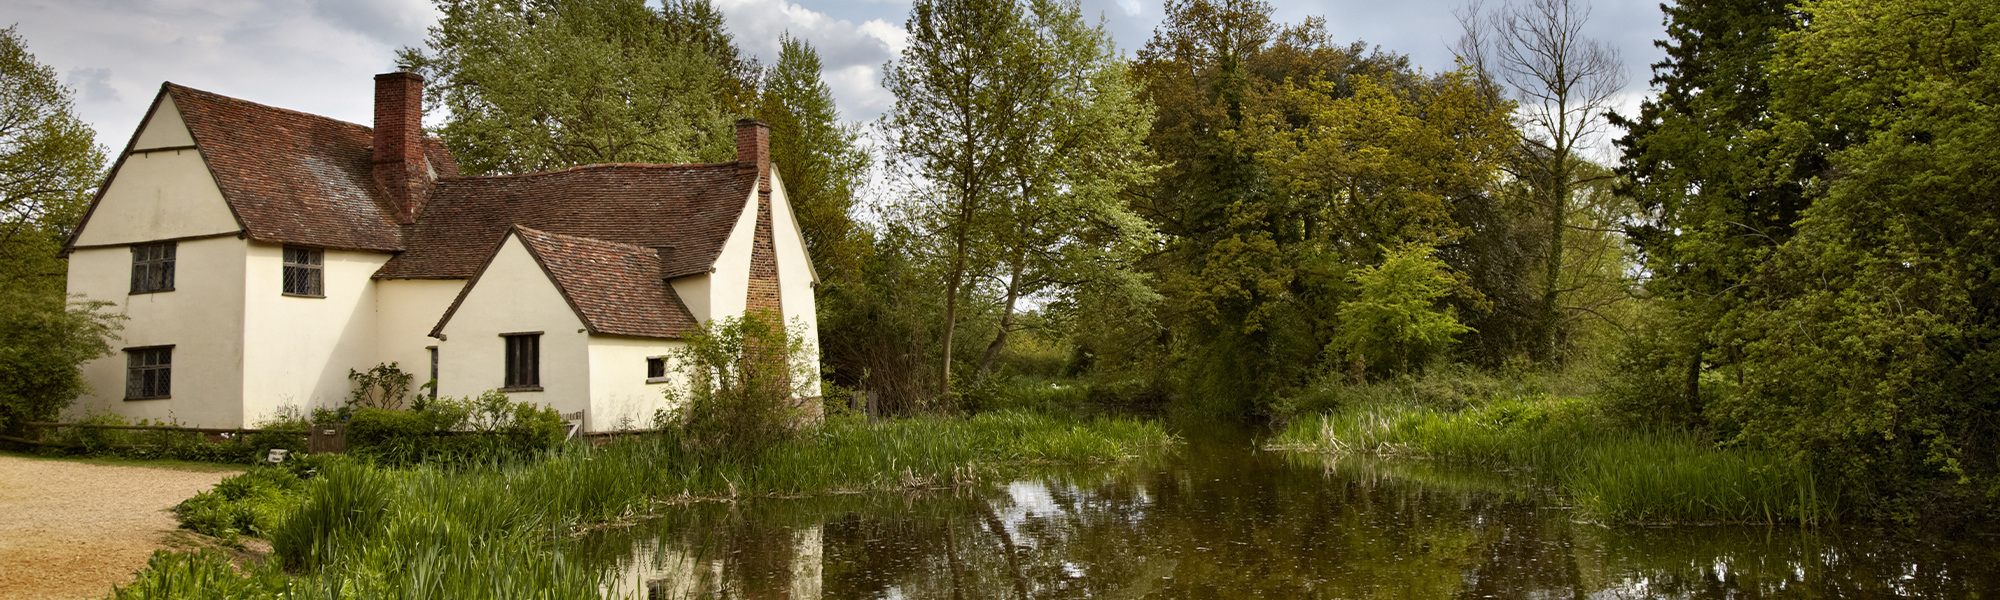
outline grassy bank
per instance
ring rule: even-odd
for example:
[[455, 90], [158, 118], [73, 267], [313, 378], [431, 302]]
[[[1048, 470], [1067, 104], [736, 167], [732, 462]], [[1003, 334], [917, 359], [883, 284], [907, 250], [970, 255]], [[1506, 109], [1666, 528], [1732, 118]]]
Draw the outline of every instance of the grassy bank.
[[[928, 418], [872, 423], [839, 419], [748, 460], [726, 460], [687, 451], [672, 437], [633, 439], [600, 448], [571, 444], [529, 460], [390, 469], [342, 459], [299, 470], [265, 468], [218, 486], [205, 503], [223, 515], [205, 522], [242, 524], [231, 533], [269, 538], [274, 558], [237, 572], [215, 554], [161, 554], [118, 598], [191, 597], [195, 590], [236, 589], [245, 598], [449, 597], [454, 598], [592, 598], [636, 592], [604, 589], [600, 576], [565, 559], [570, 534], [592, 525], [637, 518], [665, 503], [698, 499], [940, 487], [985, 481], [1037, 463], [1115, 462], [1172, 442], [1157, 424], [1111, 418], [1080, 421], [1007, 410], [963, 419]], [[286, 473], [302, 482], [291, 492]]]
[[1807, 470], [1765, 452], [1720, 448], [1710, 441], [1686, 432], [1643, 430], [1626, 426], [1604, 414], [1596, 402], [1586, 397], [1534, 394], [1483, 399], [1462, 397], [1443, 407], [1430, 405], [1413, 397], [1375, 390], [1365, 401], [1293, 420], [1274, 444], [1289, 449], [1429, 459], [1482, 468], [1514, 471], [1541, 484], [1557, 486], [1586, 514], [1598, 521], [1628, 523], [1749, 523], [1814, 522], [1833, 518], [1839, 511]]

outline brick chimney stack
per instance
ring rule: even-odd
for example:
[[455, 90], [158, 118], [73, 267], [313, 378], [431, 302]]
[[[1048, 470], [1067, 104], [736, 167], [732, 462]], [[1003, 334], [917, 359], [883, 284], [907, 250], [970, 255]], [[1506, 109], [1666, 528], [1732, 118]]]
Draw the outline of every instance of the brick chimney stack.
[[375, 75], [374, 120], [372, 157], [374, 178], [395, 205], [398, 222], [405, 224], [412, 223], [427, 197], [432, 181], [430, 168], [425, 159], [422, 142], [422, 96], [424, 79], [420, 76], [406, 71]]
[[754, 168], [760, 176], [759, 188], [767, 190], [769, 185], [770, 165], [770, 145], [769, 141], [770, 127], [768, 123], [759, 119], [741, 119], [736, 122], [737, 161], [740, 169]]

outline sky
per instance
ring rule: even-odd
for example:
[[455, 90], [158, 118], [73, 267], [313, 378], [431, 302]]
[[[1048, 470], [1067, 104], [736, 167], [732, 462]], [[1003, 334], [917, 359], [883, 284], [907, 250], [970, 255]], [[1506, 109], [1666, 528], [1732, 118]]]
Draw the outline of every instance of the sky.
[[[96, 130], [100, 145], [122, 149], [164, 80], [259, 103], [368, 124], [372, 118], [372, 75], [393, 70], [396, 49], [421, 45], [439, 13], [425, 0], [0, 0], [0, 27], [12, 22], [32, 53], [76, 92], [78, 114]], [[740, 49], [768, 64], [775, 61], [781, 33], [804, 39], [817, 47], [843, 119], [870, 122], [892, 106], [894, 99], [881, 84], [882, 67], [904, 46], [908, 0], [714, 0], [724, 13]], [[1461, 30], [1451, 11], [1464, 0], [1271, 0], [1278, 23], [1295, 23], [1312, 16], [1325, 17], [1333, 41], [1362, 41], [1388, 52], [1403, 54], [1431, 73], [1453, 68], [1450, 47]], [[1618, 103], [1628, 115], [1647, 94], [1648, 66], [1664, 56], [1651, 42], [1665, 36], [1656, 0], [1597, 0], [1585, 33], [1619, 49], [1629, 76]], [[1081, 0], [1086, 15], [1100, 20], [1128, 56], [1142, 47], [1162, 18], [1160, 0]]]

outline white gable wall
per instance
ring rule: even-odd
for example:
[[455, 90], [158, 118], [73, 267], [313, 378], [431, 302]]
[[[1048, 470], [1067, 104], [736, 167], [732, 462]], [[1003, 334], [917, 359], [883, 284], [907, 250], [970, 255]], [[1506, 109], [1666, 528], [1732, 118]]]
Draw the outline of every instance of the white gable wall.
[[134, 150], [192, 146], [195, 142], [180, 113], [171, 95], [162, 94], [157, 108], [147, 123], [143, 125], [134, 143]]
[[245, 267], [246, 290], [241, 303], [245, 307], [244, 414], [250, 424], [269, 418], [286, 406], [304, 409], [341, 406], [352, 388], [348, 370], [366, 370], [377, 363], [375, 337], [375, 290], [370, 277], [390, 256], [383, 253], [322, 249], [324, 298], [284, 296], [282, 245], [250, 242]]
[[[163, 98], [159, 107], [138, 133], [133, 152], [123, 161], [76, 238], [77, 247], [137, 243], [239, 232], [240, 228], [198, 150], [184, 148], [195, 143], [170, 98]], [[183, 147], [183, 149], [144, 151], [149, 149]]]
[[[746, 199], [746, 205], [742, 210], [713, 267], [714, 271], [708, 278], [707, 316], [703, 320], [742, 315], [746, 309], [750, 269], [757, 216], [756, 195], [754, 189]], [[699, 319], [702, 313], [694, 313]]]
[[[126, 246], [76, 249], [69, 258], [68, 291], [90, 299], [115, 302], [118, 312], [128, 317], [110, 356], [83, 363], [80, 371], [91, 389], [68, 410], [65, 418], [74, 419], [90, 413], [118, 413], [130, 419], [172, 420], [185, 424], [213, 427], [246, 426], [243, 401], [245, 255], [248, 243], [233, 236], [178, 242], [176, 251], [174, 291], [129, 295], [132, 253]], [[171, 399], [124, 401], [126, 378], [125, 348], [173, 345]]]
[[517, 237], [510, 234], [480, 276], [474, 281], [441, 333], [439, 391], [442, 396], [470, 397], [505, 385], [505, 343], [500, 334], [541, 331], [539, 377], [543, 392], [509, 392], [514, 400], [545, 404], [565, 413], [588, 409], [590, 394], [588, 338], [585, 328], [543, 270]]
[[403, 370], [413, 375], [412, 394], [418, 393], [415, 389], [431, 379], [428, 348], [439, 344], [429, 334], [466, 283], [465, 279], [399, 279], [395, 280], [374, 280], [375, 294], [376, 362], [395, 362]]
[[[589, 342], [589, 363], [591, 400], [586, 427], [592, 430], [608, 430], [651, 427], [655, 410], [675, 408], [666, 403], [664, 392], [669, 383], [649, 383], [647, 376], [647, 358], [657, 356], [666, 356], [685, 346], [684, 342], [677, 340], [615, 336], [592, 336]], [[670, 359], [667, 373], [671, 379], [679, 380]]]
[[[700, 322], [707, 322], [712, 316], [710, 308], [712, 282], [710, 274], [698, 274], [669, 280], [676, 294], [695, 319]], [[747, 287], [747, 278], [744, 283]]]
[[[774, 167], [772, 202], [772, 231], [775, 255], [778, 267], [781, 304], [788, 327], [802, 322], [809, 356], [814, 365], [819, 365], [817, 318], [813, 269], [781, 178], [776, 176]], [[816, 396], [820, 393], [818, 379], [815, 378], [807, 395]]]

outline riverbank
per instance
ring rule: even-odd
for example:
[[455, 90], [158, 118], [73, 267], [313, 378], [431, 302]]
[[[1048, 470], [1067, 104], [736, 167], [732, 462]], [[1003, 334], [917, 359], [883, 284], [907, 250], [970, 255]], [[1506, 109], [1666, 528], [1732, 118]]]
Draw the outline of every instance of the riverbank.
[[666, 505], [707, 500], [731, 501], [754, 497], [945, 488], [984, 482], [1039, 464], [1071, 464], [1123, 461], [1173, 441], [1158, 424], [1118, 418], [1078, 420], [1008, 410], [964, 419], [922, 418], [871, 423], [840, 418], [750, 459], [727, 460], [688, 451], [672, 437], [635, 438], [599, 448], [576, 443], [529, 460], [462, 465], [386, 468], [340, 459], [307, 473], [297, 492], [249, 490], [240, 495], [263, 505], [251, 512], [278, 515], [244, 534], [269, 536], [275, 559], [236, 570], [217, 553], [163, 554], [119, 598], [169, 598], [220, 585], [255, 599], [287, 591], [311, 596], [336, 590], [365, 597], [402, 597], [412, 592], [458, 598], [511, 597], [594, 598], [632, 591], [605, 589], [601, 574], [564, 561], [572, 534], [598, 526], [635, 520]]
[[165, 510], [243, 469], [191, 463], [162, 467], [126, 460], [62, 460], [0, 454], [0, 588], [8, 598], [26, 600], [100, 598], [116, 585], [129, 583], [154, 551], [164, 548], [177, 523]]
[[1451, 405], [1428, 404], [1413, 395], [1376, 394], [1353, 403], [1295, 419], [1270, 445], [1275, 449], [1439, 461], [1490, 470], [1509, 471], [1536, 484], [1556, 487], [1591, 521], [1626, 524], [1811, 523], [1836, 519], [1841, 509], [1808, 469], [1767, 452], [1725, 447], [1690, 431], [1640, 429], [1615, 419], [1592, 397], [1541, 393], [1459, 398]]

